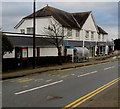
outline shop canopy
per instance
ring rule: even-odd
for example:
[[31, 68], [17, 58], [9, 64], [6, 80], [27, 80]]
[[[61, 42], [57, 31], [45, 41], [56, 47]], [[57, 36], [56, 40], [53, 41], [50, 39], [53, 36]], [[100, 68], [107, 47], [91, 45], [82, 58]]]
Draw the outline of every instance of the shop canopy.
[[75, 47], [70, 47], [67, 49], [78, 49]]

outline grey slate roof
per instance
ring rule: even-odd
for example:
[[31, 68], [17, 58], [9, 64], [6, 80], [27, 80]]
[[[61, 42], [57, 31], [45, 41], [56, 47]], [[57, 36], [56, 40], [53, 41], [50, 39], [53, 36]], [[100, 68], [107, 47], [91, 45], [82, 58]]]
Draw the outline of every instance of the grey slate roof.
[[[82, 28], [82, 26], [88, 17], [90, 13], [90, 12], [75, 13], [70, 13], [56, 8], [48, 6], [45, 7], [39, 10], [35, 13], [36, 17], [43, 17], [52, 16], [61, 24], [62, 24], [63, 27], [76, 28], [80, 29], [80, 25]], [[27, 16], [22, 19], [26, 19], [33, 18], [33, 14], [31, 14]]]
[[72, 13], [75, 18], [81, 27], [82, 27], [85, 22], [86, 21], [88, 17], [91, 12], [90, 10], [89, 12], [85, 12], [77, 13]]
[[99, 33], [105, 34], [109, 34], [99, 26], [97, 26]]

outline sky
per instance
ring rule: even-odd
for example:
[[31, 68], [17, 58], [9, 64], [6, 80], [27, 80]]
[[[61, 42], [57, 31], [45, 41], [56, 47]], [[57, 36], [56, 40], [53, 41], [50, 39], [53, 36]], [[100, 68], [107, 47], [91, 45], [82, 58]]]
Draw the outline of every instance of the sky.
[[[104, 0], [104, 3], [103, 0], [91, 0], [94, 1], [96, 2], [91, 2], [90, 0], [84, 0], [84, 2], [81, 0], [74, 0], [74, 2], [69, 1], [71, 0], [66, 0], [66, 2], [62, 2], [65, 0], [56, 0], [56, 2], [52, 0], [43, 0], [40, 2], [41, 0], [36, 0], [36, 10], [38, 10], [42, 8], [48, 4], [48, 5], [65, 11], [70, 12], [79, 12], [92, 11], [92, 13], [96, 23], [97, 24], [103, 28], [107, 33], [108, 31], [109, 36], [109, 40], [118, 38], [118, 0]], [[15, 0], [6, 0], [1, 2], [3, 3], [1, 5], [0, 3], [0, 7], [2, 11], [2, 16], [1, 14], [0, 19], [2, 22], [2, 30], [6, 32], [14, 32], [14, 26], [24, 17], [32, 13], [33, 5], [32, 0], [21, 0], [16, 2]], [[102, 2], [97, 2], [95, 1], [100, 1]], [[2, 9], [1, 7], [2, 5]]]

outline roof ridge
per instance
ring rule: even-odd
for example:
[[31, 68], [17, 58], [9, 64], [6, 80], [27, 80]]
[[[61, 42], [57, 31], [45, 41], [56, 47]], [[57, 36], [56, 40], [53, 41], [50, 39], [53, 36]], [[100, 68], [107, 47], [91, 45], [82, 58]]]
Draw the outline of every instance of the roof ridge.
[[93, 11], [87, 11], [85, 12], [80, 12], [72, 13], [73, 15], [76, 14], [82, 14], [89, 13], [89, 14]]
[[[50, 8], [55, 9], [61, 11], [65, 13], [72, 14], [72, 13], [59, 9], [48, 5], [42, 8]], [[40, 10], [41, 10], [41, 9], [40, 8]], [[39, 11], [39, 10], [38, 9], [38, 11]]]

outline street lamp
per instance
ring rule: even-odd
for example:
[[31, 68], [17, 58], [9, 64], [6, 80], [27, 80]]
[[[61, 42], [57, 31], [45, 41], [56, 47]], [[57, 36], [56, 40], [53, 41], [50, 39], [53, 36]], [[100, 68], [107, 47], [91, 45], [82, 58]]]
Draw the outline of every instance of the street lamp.
[[35, 69], [36, 65], [35, 50], [36, 52], [35, 48], [36, 48], [35, 35], [35, 9], [36, 3], [35, 5], [35, 0], [34, 0], [33, 5], [33, 69]]

